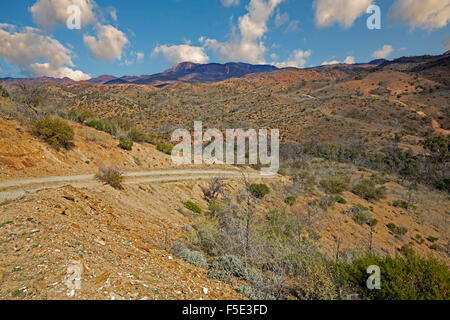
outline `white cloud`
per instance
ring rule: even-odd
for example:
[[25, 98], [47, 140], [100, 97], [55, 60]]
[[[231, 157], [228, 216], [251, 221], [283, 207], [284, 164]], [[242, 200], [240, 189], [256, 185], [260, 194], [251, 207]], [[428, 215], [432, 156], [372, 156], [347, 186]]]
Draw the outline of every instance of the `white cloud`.
[[207, 63], [209, 59], [208, 55], [205, 53], [204, 48], [200, 47], [193, 46], [186, 44], [181, 45], [177, 45], [169, 46], [165, 45], [157, 46], [154, 50], [152, 54], [153, 57], [162, 54], [165, 60], [174, 65], [178, 64], [182, 62], [190, 62], [202, 64]]
[[117, 22], [117, 12], [116, 8], [112, 7], [110, 9], [109, 7], [109, 11], [108, 9], [110, 15], [113, 20], [113, 21]]
[[143, 63], [145, 54], [141, 52], [137, 52], [136, 55], [136, 59], [137, 63]]
[[286, 13], [280, 14], [279, 9], [275, 17], [275, 25], [277, 28], [289, 22], [290, 19], [288, 14]]
[[90, 79], [89, 75], [77, 70], [73, 70], [74, 65], [71, 58], [71, 50], [65, 47], [59, 42], [50, 36], [42, 34], [38, 29], [28, 27], [18, 32], [14, 26], [4, 24], [0, 26], [0, 57], [12, 64], [17, 66], [24, 72], [33, 74], [35, 76], [47, 76], [60, 78], [67, 77], [77, 81]]
[[65, 25], [71, 13], [67, 13], [67, 8], [72, 5], [77, 5], [81, 11], [81, 27], [83, 28], [96, 20], [94, 9], [96, 5], [94, 1], [90, 0], [39, 0], [29, 9], [32, 14], [33, 21], [40, 27], [46, 30], [51, 30], [61, 25]]
[[311, 50], [306, 50], [306, 51], [299, 49], [294, 51], [294, 52], [286, 61], [282, 62], [273, 62], [272, 65], [274, 65], [279, 68], [291, 67], [295, 67], [300, 68], [304, 67], [306, 63], [308, 58], [311, 56], [312, 52]]
[[226, 42], [221, 42], [215, 39], [203, 39], [205, 46], [218, 52], [219, 56], [222, 61], [236, 61], [260, 64], [265, 62], [264, 56], [267, 50], [262, 39], [268, 30], [267, 25], [267, 21], [272, 15], [275, 9], [283, 0], [251, 0], [247, 7], [248, 13], [238, 19], [238, 24], [239, 34], [236, 33], [236, 29], [234, 26], [230, 41]]
[[375, 51], [372, 55], [373, 58], [378, 59], [384, 59], [391, 55], [394, 49], [393, 48], [391, 45], [385, 45], [380, 49]]
[[226, 7], [236, 6], [239, 5], [240, 1], [241, 0], [221, 0], [222, 5], [224, 5]]
[[85, 35], [83, 39], [85, 44], [88, 48], [91, 56], [98, 60], [109, 61], [120, 60], [122, 56], [122, 51], [125, 45], [129, 43], [129, 42], [125, 34], [121, 31], [110, 25], [97, 25], [96, 28], [97, 34], [97, 38], [89, 35]]
[[362, 15], [373, 2], [373, 0], [315, 0], [313, 5], [316, 10], [316, 16], [315, 18], [317, 26], [322, 27], [332, 26], [334, 23], [338, 23], [346, 29], [352, 26], [355, 20]]
[[333, 60], [331, 61], [325, 61], [321, 64], [323, 65], [327, 65], [342, 64], [354, 64], [355, 62], [355, 58], [352, 56], [347, 56], [344, 60], [344, 61]]
[[391, 8], [389, 14], [390, 22], [400, 22], [408, 24], [413, 28], [417, 27], [425, 29], [436, 29], [446, 27], [450, 19], [450, 0], [424, 0], [420, 1], [416, 0], [397, 0]]

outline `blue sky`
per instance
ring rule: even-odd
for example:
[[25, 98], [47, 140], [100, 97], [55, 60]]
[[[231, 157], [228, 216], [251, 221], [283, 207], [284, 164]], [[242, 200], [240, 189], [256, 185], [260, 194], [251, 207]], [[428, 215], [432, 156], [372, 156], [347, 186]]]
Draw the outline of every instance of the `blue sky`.
[[[78, 80], [105, 74], [111, 74], [116, 76], [150, 74], [160, 72], [183, 60], [198, 62], [222, 62], [237, 61], [253, 63], [270, 63], [279, 66], [307, 67], [336, 62], [367, 62], [377, 57], [394, 58], [402, 56], [443, 53], [450, 45], [450, 35], [448, 23], [450, 19], [450, 0], [318, 0], [314, 1], [304, 0], [122, 0], [37, 0], [22, 1], [0, 1], [0, 77], [13, 76], [69, 76]], [[77, 4], [81, 9], [82, 30], [68, 30], [65, 22], [69, 15], [66, 10], [70, 4]], [[381, 10], [381, 30], [369, 30], [365, 24], [370, 15], [365, 12], [370, 4], [377, 4]]]

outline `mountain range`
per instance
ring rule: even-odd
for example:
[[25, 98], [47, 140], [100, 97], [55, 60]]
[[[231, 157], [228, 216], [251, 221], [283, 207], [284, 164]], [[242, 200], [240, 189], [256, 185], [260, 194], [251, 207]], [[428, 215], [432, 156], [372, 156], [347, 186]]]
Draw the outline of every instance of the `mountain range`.
[[[102, 75], [83, 82], [94, 84], [103, 84], [107, 85], [122, 84], [128, 84], [151, 85], [157, 87], [162, 87], [172, 83], [189, 83], [212, 82], [220, 81], [232, 78], [240, 78], [249, 74], [276, 71], [277, 67], [270, 65], [255, 65], [243, 63], [231, 63], [221, 64], [217, 63], [203, 64], [198, 64], [190, 62], [183, 62], [174, 67], [163, 72], [151, 75], [131, 76], [126, 75], [121, 77], [109, 75]], [[447, 58], [450, 54], [450, 50], [442, 55], [437, 56], [403, 57], [391, 61], [384, 59], [377, 59], [368, 63], [356, 64], [354, 66], [368, 65], [371, 66], [387, 66], [419, 64], [426, 62], [432, 65], [439, 61], [442, 58]], [[7, 82], [11, 82], [24, 81], [28, 83], [44, 83], [73, 84], [77, 82], [69, 78], [55, 78], [46, 76], [34, 78], [0, 78], [0, 81]]]

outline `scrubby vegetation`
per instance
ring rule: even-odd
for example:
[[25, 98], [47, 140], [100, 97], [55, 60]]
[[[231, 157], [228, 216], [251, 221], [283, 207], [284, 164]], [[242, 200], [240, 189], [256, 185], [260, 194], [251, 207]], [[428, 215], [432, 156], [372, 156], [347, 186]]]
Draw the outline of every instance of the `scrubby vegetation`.
[[55, 149], [65, 148], [68, 149], [73, 146], [74, 132], [70, 124], [62, 119], [54, 117], [49, 116], [35, 122], [33, 126], [32, 133], [36, 136], [42, 139]]
[[202, 208], [196, 203], [190, 200], [189, 200], [184, 203], [186, 204], [184, 204], [187, 209], [195, 213], [200, 214], [203, 212]]
[[128, 138], [123, 137], [119, 139], [119, 147], [125, 150], [130, 151], [132, 150], [133, 146], [133, 140], [129, 138]]
[[321, 185], [325, 191], [325, 192], [333, 194], [340, 194], [345, 191], [349, 190], [349, 183], [348, 179], [346, 180], [341, 179], [337, 178], [328, 178], [330, 179], [325, 179], [321, 181]]
[[396, 235], [401, 236], [405, 235], [408, 231], [407, 228], [403, 227], [396, 226], [394, 223], [390, 223], [386, 225], [389, 230]]
[[[400, 253], [393, 257], [389, 256], [381, 257], [371, 254], [365, 254], [350, 263], [343, 263], [338, 266], [342, 277], [343, 285], [348, 285], [354, 287], [363, 299], [386, 300], [449, 300], [450, 273], [445, 263], [439, 261], [431, 257], [427, 258], [421, 258], [413, 251], [407, 247], [403, 247]], [[367, 268], [372, 265], [380, 266], [381, 274], [381, 290], [369, 290], [367, 287]]]
[[161, 152], [165, 153], [169, 155], [171, 155], [173, 150], [173, 146], [161, 142], [157, 144], [157, 150]]
[[98, 173], [96, 174], [96, 178], [100, 181], [105, 183], [116, 189], [120, 189], [119, 190], [123, 189], [122, 183], [123, 181], [123, 174], [120, 170], [116, 168], [112, 168], [108, 167], [109, 168], [100, 168]]
[[174, 243], [174, 244], [172, 248], [172, 252], [175, 256], [180, 258], [194, 265], [199, 268], [208, 269], [208, 264], [206, 259], [203, 255], [203, 254], [197, 251], [189, 249], [183, 244], [179, 242]]
[[292, 206], [296, 203], [296, 199], [297, 200], [295, 196], [287, 196], [289, 197], [285, 198], [284, 202], [290, 206]]
[[371, 180], [366, 179], [362, 179], [359, 183], [354, 186], [351, 191], [355, 194], [366, 200], [375, 200], [375, 201], [385, 197], [386, 195], [386, 190], [385, 186], [377, 187], [375, 182]]
[[254, 198], [261, 199], [263, 198], [270, 193], [270, 188], [265, 184], [251, 184], [249, 188], [250, 192]]

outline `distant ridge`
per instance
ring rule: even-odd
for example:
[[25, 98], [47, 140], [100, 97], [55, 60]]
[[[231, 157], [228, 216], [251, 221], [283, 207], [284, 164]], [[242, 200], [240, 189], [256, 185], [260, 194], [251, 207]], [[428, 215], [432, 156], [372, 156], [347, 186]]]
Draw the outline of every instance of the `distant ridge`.
[[[249, 74], [271, 72], [279, 70], [277, 67], [270, 65], [255, 65], [244, 63], [229, 63], [221, 64], [217, 63], [203, 64], [198, 64], [190, 62], [183, 62], [161, 73], [150, 75], [116, 77], [111, 75], [102, 75], [86, 81], [77, 82], [69, 78], [64, 78], [60, 79], [49, 77], [27, 78], [0, 78], [0, 82], [12, 83], [11, 82], [23, 81], [27, 83], [46, 83], [69, 84], [80, 83], [100, 85], [104, 84], [109, 85], [131, 84], [146, 85], [151, 85], [157, 87], [162, 87], [174, 83], [188, 83], [211, 82], [221, 81], [232, 78], [240, 78]], [[447, 70], [449, 69], [450, 50], [438, 56], [429, 55], [406, 57], [402, 57], [391, 61], [384, 59], [376, 59], [366, 63], [358, 63], [351, 65], [341, 65], [345, 67], [352, 66], [356, 68], [360, 66], [380, 68], [388, 68], [400, 71], [422, 71], [443, 68]], [[439, 76], [438, 81], [449, 85], [450, 80], [443, 74]], [[340, 65], [323, 66], [314, 67], [311, 69], [330, 68], [340, 68]], [[431, 78], [431, 74], [427, 77]]]

